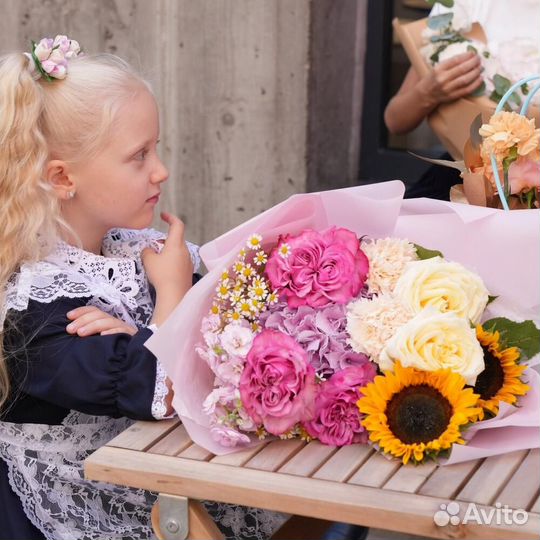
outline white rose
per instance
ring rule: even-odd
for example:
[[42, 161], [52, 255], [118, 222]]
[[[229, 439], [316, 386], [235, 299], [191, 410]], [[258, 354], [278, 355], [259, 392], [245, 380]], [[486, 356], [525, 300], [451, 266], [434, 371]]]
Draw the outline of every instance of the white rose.
[[458, 263], [446, 261], [439, 256], [434, 258], [408, 263], [406, 270], [397, 282], [394, 293], [404, 305], [417, 314], [426, 307], [431, 306], [442, 312], [453, 312], [457, 315], [467, 319], [475, 324], [479, 323], [481, 317], [488, 302], [488, 292], [481, 278]]
[[477, 377], [485, 368], [482, 348], [476, 337], [476, 331], [471, 328], [466, 320], [451, 313], [440, 313], [433, 309], [426, 309], [399, 329], [387, 343], [380, 356], [379, 366], [383, 370], [393, 370], [394, 361], [399, 361], [404, 367], [412, 367], [424, 371], [435, 371], [441, 369], [448, 369], [463, 376], [468, 385], [474, 385]]
[[468, 41], [453, 43], [447, 46], [439, 55], [439, 62], [442, 62], [451, 58], [458, 55], [468, 52], [468, 49], [471, 45], [475, 48], [480, 56], [481, 60], [483, 59], [483, 53], [487, 50], [485, 45], [479, 41], [473, 40]]

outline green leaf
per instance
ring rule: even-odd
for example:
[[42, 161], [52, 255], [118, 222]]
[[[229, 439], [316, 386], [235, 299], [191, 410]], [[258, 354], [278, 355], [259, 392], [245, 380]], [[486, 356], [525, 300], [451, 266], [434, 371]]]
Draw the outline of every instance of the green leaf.
[[508, 101], [512, 101], [518, 105], [519, 106], [521, 106], [522, 102], [522, 101], [519, 95], [515, 92], [514, 92], [509, 96]]
[[453, 13], [443, 13], [443, 14], [431, 16], [427, 18], [427, 25], [430, 29], [434, 30], [438, 30], [446, 27], [450, 25], [453, 17]]
[[529, 87], [527, 83], [523, 83], [521, 86], [521, 90], [523, 94], [523, 95], [527, 95], [529, 92]]
[[474, 97], [478, 97], [484, 95], [486, 89], [486, 85], [484, 81], [482, 81], [482, 82], [470, 95]]
[[503, 317], [498, 317], [485, 322], [482, 326], [487, 331], [491, 332], [498, 331], [501, 337], [501, 348], [516, 347], [521, 350], [522, 359], [526, 359], [531, 358], [540, 352], [540, 331], [531, 320], [520, 322], [515, 322]]
[[453, 31], [449, 31], [449, 32], [442, 34], [430, 36], [430, 40], [432, 43], [443, 42], [447, 41], [448, 43], [444, 45], [445, 47], [452, 43], [458, 43], [464, 41], [463, 37], [459, 34]]
[[494, 74], [493, 81], [496, 92], [501, 96], [502, 96], [510, 89], [511, 83], [509, 79], [498, 74]]
[[420, 260], [424, 260], [436, 257], [440, 257], [443, 258], [443, 253], [437, 250], [431, 250], [423, 247], [417, 244], [413, 244], [415, 247], [417, 255]]
[[437, 3], [439, 3], [444, 6], [450, 8], [454, 6], [454, 0], [427, 0], [425, 1], [429, 4], [428, 5], [432, 6]]
[[430, 59], [433, 65], [437, 63], [438, 63], [440, 53], [445, 49], [447, 45], [446, 44], [438, 47], [430, 57]]
[[502, 97], [496, 90], [493, 90], [489, 97], [489, 99], [495, 102], [499, 102]]
[[487, 305], [491, 304], [493, 302], [499, 297], [497, 296], [488, 295], [488, 300]]
[[518, 159], [518, 149], [516, 144], [509, 149], [508, 154], [503, 160], [503, 170], [504, 172], [508, 172], [511, 164]]
[[485, 57], [483, 58], [490, 58], [490, 52], [488, 51], [485, 51], [481, 54]]
[[530, 189], [526, 194], [527, 209], [531, 209], [535, 207], [534, 204], [536, 197], [536, 189]]
[[469, 44], [466, 49], [468, 51], [466, 52], [471, 52], [478, 53], [478, 51], [473, 45]]

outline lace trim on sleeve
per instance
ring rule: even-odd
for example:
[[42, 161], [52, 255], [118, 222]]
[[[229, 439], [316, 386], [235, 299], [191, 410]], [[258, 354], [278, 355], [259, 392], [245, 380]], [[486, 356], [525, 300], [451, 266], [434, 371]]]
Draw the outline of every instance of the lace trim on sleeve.
[[167, 374], [158, 359], [156, 362], [156, 379], [155, 388], [151, 411], [153, 417], [158, 420], [170, 417], [174, 415], [167, 415], [167, 408], [165, 401], [169, 391], [166, 384]]

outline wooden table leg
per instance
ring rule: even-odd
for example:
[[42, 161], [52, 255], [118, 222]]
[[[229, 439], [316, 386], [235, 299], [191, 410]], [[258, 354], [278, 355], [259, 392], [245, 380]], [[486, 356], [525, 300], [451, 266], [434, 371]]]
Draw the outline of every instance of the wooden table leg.
[[[219, 529], [209, 514], [201, 503], [195, 500], [190, 499], [186, 499], [188, 506], [188, 531], [187, 540], [224, 540], [224, 537]], [[172, 533], [167, 531], [163, 531], [160, 524], [159, 502], [156, 502], [152, 509], [151, 518], [152, 526], [158, 540], [167, 540], [170, 538], [180, 538]]]

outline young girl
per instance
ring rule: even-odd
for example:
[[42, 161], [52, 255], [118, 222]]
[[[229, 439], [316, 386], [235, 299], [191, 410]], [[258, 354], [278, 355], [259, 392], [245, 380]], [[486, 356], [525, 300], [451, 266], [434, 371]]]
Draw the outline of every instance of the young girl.
[[[83, 480], [83, 459], [128, 426], [134, 419], [161, 419], [173, 413], [171, 385], [156, 358], [143, 346], [155, 326], [163, 322], [192, 284], [197, 258], [195, 247], [184, 242], [182, 221], [166, 213], [161, 216], [170, 225], [167, 239], [149, 228], [167, 171], [157, 155], [159, 132], [157, 105], [147, 83], [124, 62], [113, 55], [80, 55], [78, 44], [64, 36], [40, 41], [31, 53], [10, 54], [0, 58], [0, 290], [2, 294], [0, 376], [0, 535], [9, 539], [147, 538], [151, 536], [149, 513], [156, 496], [144, 491]], [[275, 514], [208, 503], [229, 527], [228, 536], [262, 538], [270, 534], [280, 520]]]

